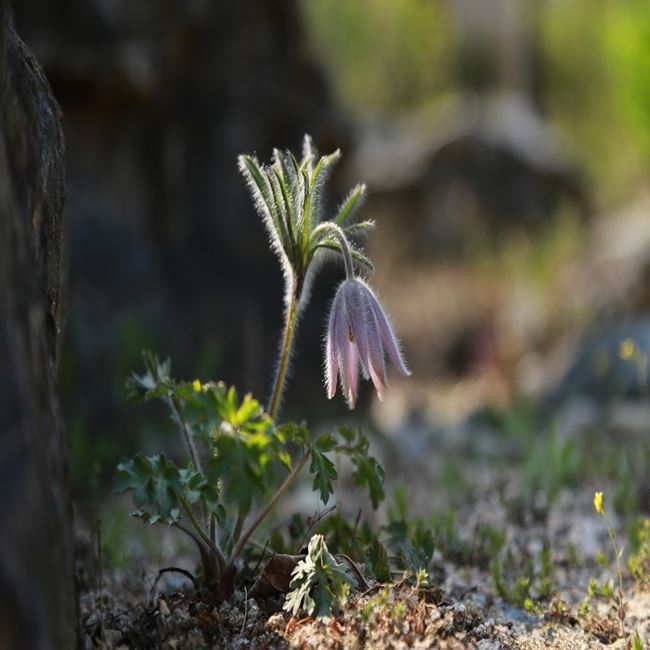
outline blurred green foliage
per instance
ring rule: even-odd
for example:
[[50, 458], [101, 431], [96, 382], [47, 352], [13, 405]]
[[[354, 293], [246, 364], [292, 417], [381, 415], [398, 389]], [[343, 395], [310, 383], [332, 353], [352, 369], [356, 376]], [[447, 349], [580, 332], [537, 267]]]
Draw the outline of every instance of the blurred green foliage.
[[542, 92], [544, 108], [580, 157], [580, 161], [598, 182], [600, 192], [615, 198], [629, 191], [643, 176], [645, 166], [650, 158], [650, 5], [642, 0], [628, 0], [621, 2], [592, 2], [588, 0], [575, 0], [569, 3], [554, 0], [544, 3], [539, 26], [542, 58]]
[[[532, 82], [541, 110], [561, 134], [579, 163], [595, 179], [599, 192], [612, 200], [625, 195], [642, 180], [650, 155], [650, 4], [645, 0], [595, 1], [591, 0], [547, 0], [543, 2], [529, 2], [531, 24], [527, 26], [536, 63], [532, 71], [539, 77]], [[413, 110], [462, 87], [462, 36], [451, 0], [324, 0], [317, 2], [302, 1], [310, 38], [342, 105], [358, 114], [387, 115]]]
[[318, 2], [302, 1], [308, 29], [318, 55], [325, 67], [340, 101], [353, 111], [374, 114], [384, 114], [418, 106], [444, 90], [451, 88], [453, 82], [452, 57], [454, 37], [447, 5], [442, 1], [420, 0], [323, 0]]
[[606, 24], [606, 48], [609, 71], [613, 80], [614, 98], [623, 118], [632, 132], [638, 139], [638, 145], [645, 156], [650, 158], [650, 4], [644, 0], [629, 0], [625, 2], [607, 3], [608, 10]]

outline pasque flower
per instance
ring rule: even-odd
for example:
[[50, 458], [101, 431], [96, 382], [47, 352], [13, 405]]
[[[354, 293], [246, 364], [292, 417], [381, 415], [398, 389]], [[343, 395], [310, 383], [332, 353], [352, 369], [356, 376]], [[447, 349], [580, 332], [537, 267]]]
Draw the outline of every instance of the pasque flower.
[[371, 378], [380, 400], [383, 396], [383, 389], [387, 386], [384, 353], [386, 351], [390, 359], [403, 375], [410, 374], [400, 350], [390, 322], [382, 307], [371, 288], [361, 278], [348, 276], [339, 286], [332, 305], [326, 339], [326, 380], [327, 394], [330, 399], [335, 395], [338, 376], [340, 378], [341, 388], [350, 409], [354, 408], [357, 396], [359, 365], [365, 378]]

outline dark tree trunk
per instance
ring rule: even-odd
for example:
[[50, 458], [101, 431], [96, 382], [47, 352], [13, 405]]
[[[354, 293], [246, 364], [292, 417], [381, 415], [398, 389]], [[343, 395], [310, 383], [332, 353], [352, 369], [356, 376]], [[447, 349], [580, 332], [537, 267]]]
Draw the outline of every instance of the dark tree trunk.
[[0, 3], [0, 648], [23, 649], [59, 648], [69, 650], [76, 646], [76, 611], [73, 572], [71, 510], [67, 486], [67, 444], [56, 392], [56, 363], [63, 307], [64, 181], [63, 144], [59, 110], [40, 67], [13, 30], [5, 0]]

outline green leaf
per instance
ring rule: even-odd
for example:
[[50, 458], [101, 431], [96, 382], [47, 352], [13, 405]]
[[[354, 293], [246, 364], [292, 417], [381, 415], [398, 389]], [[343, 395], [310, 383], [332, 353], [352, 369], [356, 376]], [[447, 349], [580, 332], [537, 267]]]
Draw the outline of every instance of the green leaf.
[[638, 630], [636, 630], [632, 638], [632, 642], [631, 644], [632, 650], [645, 650], [645, 644], [641, 638], [639, 634]]
[[366, 561], [369, 569], [380, 582], [390, 582], [390, 569], [388, 555], [386, 549], [376, 536], [373, 536], [373, 539], [368, 546], [365, 553]]
[[342, 228], [343, 233], [348, 237], [352, 237], [363, 233], [369, 230], [374, 229], [376, 224], [373, 220], [368, 220], [347, 226]]
[[[339, 242], [332, 239], [325, 239], [320, 241], [314, 246], [314, 250], [321, 248], [323, 248], [337, 252], [343, 256], [343, 253]], [[374, 265], [363, 253], [350, 245], [350, 252], [353, 259], [362, 264], [371, 270], [374, 270]]]
[[333, 163], [339, 160], [341, 155], [338, 149], [334, 152], [326, 156], [322, 156], [313, 171], [310, 170], [308, 197], [305, 210], [309, 221], [309, 235], [313, 230], [319, 221], [322, 190], [330, 173]]
[[158, 523], [164, 523], [168, 525], [173, 525], [179, 522], [181, 514], [180, 510], [176, 509], [171, 511], [170, 516], [166, 519], [158, 514], [152, 514], [144, 510], [140, 510], [130, 513], [131, 517], [137, 518], [152, 526]]
[[[289, 244], [295, 244], [295, 230], [293, 204], [292, 204], [285, 181], [280, 171], [274, 166], [272, 169], [275, 179], [275, 184], [271, 184], [279, 191], [282, 200], [282, 204], [277, 198], [276, 201], [279, 209], [284, 220], [285, 226], [288, 236]], [[274, 197], [276, 191], [274, 188]]]
[[296, 177], [292, 166], [288, 164], [289, 155], [274, 149], [273, 154], [273, 165], [274, 173], [279, 182], [285, 206], [286, 213], [289, 217], [289, 227], [290, 239], [294, 244], [297, 239], [297, 230], [298, 212], [296, 208], [296, 196], [297, 192], [296, 183]]
[[414, 526], [403, 520], [394, 520], [389, 523], [386, 529], [389, 534], [389, 545], [395, 552], [403, 567], [413, 572], [428, 568], [432, 558], [435, 546], [431, 530], [418, 521]]
[[287, 423], [281, 426], [278, 433], [285, 438], [287, 442], [293, 442], [305, 446], [309, 445], [311, 437], [310, 433], [305, 423], [304, 422], [300, 424], [294, 423]]
[[307, 245], [311, 231], [310, 217], [311, 207], [311, 189], [310, 180], [307, 171], [301, 165], [301, 172], [303, 191], [303, 198], [298, 222], [301, 235], [301, 243], [303, 248]]
[[133, 400], [146, 400], [157, 397], [162, 398], [166, 398], [171, 393], [172, 387], [172, 381], [170, 378], [170, 359], [160, 362], [155, 354], [149, 351], [143, 351], [143, 358], [145, 366], [145, 373], [141, 375], [134, 373], [128, 378], [126, 382], [127, 396]]
[[114, 480], [114, 488], [118, 495], [132, 489], [134, 502], [139, 510], [133, 515], [153, 523], [163, 521], [170, 524], [179, 522], [181, 514], [181, 495], [191, 504], [197, 504], [223, 519], [223, 511], [216, 482], [211, 482], [201, 473], [191, 467], [180, 469], [162, 454], [150, 457], [139, 454], [132, 459], [124, 461], [118, 465]]
[[354, 440], [356, 434], [352, 428], [343, 426], [340, 426], [338, 429], [339, 434], [340, 434], [346, 443], [351, 444]]
[[124, 461], [118, 465], [114, 482], [115, 491], [120, 494], [130, 489], [133, 490], [133, 501], [139, 509], [144, 509], [149, 506], [164, 519], [169, 519], [172, 510], [181, 508], [177, 493], [182, 485], [178, 468], [162, 454], [150, 457], [139, 454], [134, 459]]
[[215, 450], [216, 456], [209, 461], [208, 477], [222, 481], [225, 498], [238, 504], [239, 510], [245, 513], [249, 512], [254, 496], [265, 494], [272, 481], [269, 464], [273, 456], [266, 450], [271, 444], [270, 436], [260, 433], [254, 436], [226, 435], [220, 435], [215, 443]]
[[341, 206], [337, 215], [334, 220], [337, 225], [342, 226], [348, 218], [349, 219], [354, 212], [360, 205], [366, 191], [366, 186], [363, 184], [359, 184], [352, 189], [352, 190]]
[[376, 510], [385, 497], [384, 486], [384, 470], [374, 457], [368, 455], [369, 445], [368, 439], [359, 432], [356, 436], [351, 428], [339, 427], [339, 433], [347, 444], [338, 450], [348, 455], [355, 467], [353, 474], [356, 484], [360, 487], [367, 486], [374, 510]]
[[355, 481], [358, 486], [367, 486], [373, 507], [376, 510], [385, 497], [384, 487], [384, 471], [380, 464], [373, 457], [356, 455], [351, 459], [355, 466], [353, 474]]
[[292, 152], [288, 151], [287, 154], [292, 166], [293, 176], [293, 182], [292, 193], [294, 204], [294, 209], [296, 224], [296, 233], [300, 232], [299, 224], [300, 224], [302, 217], [302, 211], [304, 199], [305, 189], [303, 185], [303, 180], [301, 168]]
[[314, 475], [313, 486], [313, 490], [320, 492], [320, 497], [323, 503], [327, 503], [329, 497], [333, 492], [333, 490], [331, 482], [337, 478], [337, 473], [334, 465], [330, 459], [325, 456], [323, 452], [316, 445], [311, 452], [310, 473]]
[[240, 169], [249, 182], [249, 186], [257, 208], [263, 217], [266, 216], [273, 227], [277, 236], [282, 243], [286, 241], [287, 237], [282, 224], [278, 216], [278, 209], [274, 201], [270, 179], [266, 175], [263, 167], [251, 156], [243, 155], [239, 157]]
[[258, 401], [252, 398], [251, 394], [246, 394], [242, 403], [237, 410], [235, 415], [231, 422], [232, 425], [238, 428], [249, 425], [255, 421], [259, 422], [265, 418], [263, 410]]
[[312, 138], [309, 134], [305, 134], [303, 138], [302, 158], [303, 162], [307, 161], [307, 169], [310, 174], [314, 173], [313, 172], [313, 167], [312, 162], [318, 157], [318, 153]]
[[333, 450], [337, 447], [337, 442], [331, 434], [325, 434], [317, 439], [315, 446], [319, 451], [325, 453], [329, 452]]
[[286, 597], [283, 609], [296, 616], [302, 611], [311, 616], [322, 617], [330, 616], [338, 611], [340, 603], [350, 586], [357, 587], [356, 581], [348, 572], [346, 566], [336, 560], [330, 553], [322, 535], [316, 534], [310, 540], [306, 557], [300, 561], [293, 571], [290, 586], [292, 590]]

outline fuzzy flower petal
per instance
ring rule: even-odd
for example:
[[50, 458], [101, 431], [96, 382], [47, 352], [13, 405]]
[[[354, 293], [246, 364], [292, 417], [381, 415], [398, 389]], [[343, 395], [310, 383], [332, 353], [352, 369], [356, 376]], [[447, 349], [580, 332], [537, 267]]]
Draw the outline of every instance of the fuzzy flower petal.
[[352, 340], [348, 340], [343, 358], [344, 365], [341, 373], [342, 387], [347, 403], [350, 409], [354, 409], [358, 392], [358, 377], [359, 359], [356, 345]]
[[402, 374], [409, 376], [411, 373], [406, 365], [404, 358], [400, 350], [391, 324], [385, 312], [381, 306], [373, 291], [366, 285], [367, 292], [366, 293], [373, 312], [376, 317], [382, 342], [392, 363], [399, 369]]
[[347, 311], [352, 333], [352, 340], [356, 343], [365, 377], [369, 378], [369, 337], [372, 333], [368, 325], [368, 314], [361, 284], [358, 282], [350, 281], [344, 283], [344, 292], [346, 297]]
[[358, 389], [358, 377], [360, 368], [365, 378], [371, 378], [378, 396], [382, 400], [384, 388], [387, 386], [384, 356], [384, 349], [392, 361], [403, 374], [411, 374], [408, 370], [389, 321], [374, 293], [366, 283], [359, 279], [347, 279], [339, 285], [331, 308], [326, 339], [325, 375], [328, 398], [332, 398], [336, 391], [336, 380], [340, 378], [341, 388], [349, 407], [355, 407]]
[[369, 374], [377, 393], [379, 399], [383, 400], [383, 389], [387, 386], [386, 373], [383, 350], [379, 334], [377, 319], [370, 309], [369, 313], [371, 317], [371, 324], [373, 331], [373, 335], [369, 337]]
[[[338, 376], [339, 360], [339, 353], [334, 341], [334, 336], [328, 336], [326, 340], [326, 349], [325, 370], [326, 384], [328, 399], [332, 399], [336, 392], [336, 388]], [[328, 328], [328, 332], [336, 332], [339, 326], [340, 316], [344, 309], [339, 303], [344, 300], [343, 294], [337, 293], [333, 302], [330, 314]]]

